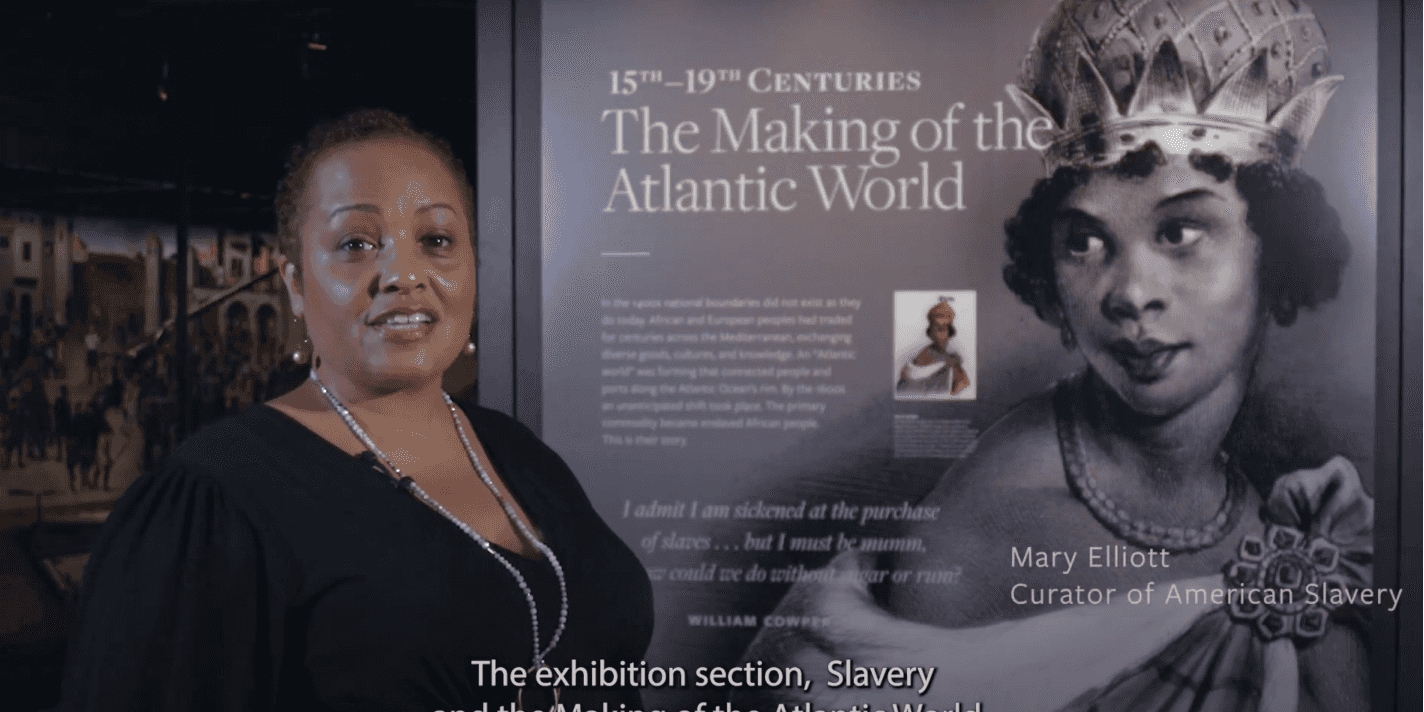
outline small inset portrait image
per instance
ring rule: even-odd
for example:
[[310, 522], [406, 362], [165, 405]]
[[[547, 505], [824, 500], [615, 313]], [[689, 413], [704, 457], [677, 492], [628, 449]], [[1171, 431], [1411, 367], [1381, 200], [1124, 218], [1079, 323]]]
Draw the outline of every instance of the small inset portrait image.
[[972, 290], [943, 290], [939, 291], [896, 291], [894, 295], [894, 384], [896, 400], [973, 400], [976, 396], [976, 293]]

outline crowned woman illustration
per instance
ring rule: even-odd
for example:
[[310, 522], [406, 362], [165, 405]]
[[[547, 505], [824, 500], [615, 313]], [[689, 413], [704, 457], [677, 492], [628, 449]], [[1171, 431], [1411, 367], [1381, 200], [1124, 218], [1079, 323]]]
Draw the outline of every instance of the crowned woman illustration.
[[[845, 552], [830, 563], [834, 575], [807, 577], [783, 598], [777, 614], [823, 616], [831, 625], [813, 629], [764, 628], [745, 657], [820, 672], [830, 660], [851, 659], [856, 666], [933, 666], [938, 669], [929, 698], [901, 690], [832, 688], [818, 682], [809, 695], [818, 710], [875, 702], [981, 703], [984, 710], [1351, 710], [1368, 708], [1368, 665], [1361, 613], [1327, 593], [1370, 587], [1374, 507], [1353, 464], [1342, 456], [1274, 471], [1251, 457], [1271, 435], [1240, 427], [1250, 381], [1268, 334], [1335, 296], [1349, 246], [1319, 184], [1297, 165], [1339, 77], [1330, 75], [1325, 36], [1309, 7], [1297, 1], [1228, 2], [1066, 0], [1040, 28], [1011, 96], [1027, 118], [1052, 129], [1044, 157], [1047, 172], [1007, 224], [1005, 284], [1083, 357], [1084, 371], [1007, 413], [924, 499], [943, 510], [936, 521], [908, 524], [903, 535], [923, 538], [928, 554]], [[866, 585], [861, 570], [945, 569], [963, 567], [956, 586]], [[784, 701], [802, 703], [809, 696], [795, 689]]]

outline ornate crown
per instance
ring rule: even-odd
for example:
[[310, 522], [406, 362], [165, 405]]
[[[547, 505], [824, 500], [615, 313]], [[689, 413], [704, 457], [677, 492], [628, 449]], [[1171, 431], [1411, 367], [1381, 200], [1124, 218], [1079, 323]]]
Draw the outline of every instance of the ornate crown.
[[1167, 154], [1220, 153], [1240, 164], [1268, 160], [1295, 163], [1312, 134], [1326, 104], [1343, 77], [1329, 74], [1328, 45], [1311, 8], [1296, 0], [1063, 0], [1035, 35], [1018, 83], [1006, 89], [1025, 117], [1050, 121], [1052, 138], [1043, 155], [1049, 173], [1059, 167], [1112, 165], [1128, 152], [1154, 141]]

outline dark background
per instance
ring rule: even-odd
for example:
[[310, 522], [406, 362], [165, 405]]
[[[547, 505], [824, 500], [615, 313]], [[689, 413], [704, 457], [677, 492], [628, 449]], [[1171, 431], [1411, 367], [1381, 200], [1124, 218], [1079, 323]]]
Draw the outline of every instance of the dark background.
[[383, 106], [412, 117], [419, 126], [447, 137], [468, 165], [474, 162], [475, 93], [474, 4], [413, 1], [399, 4], [399, 11], [351, 10], [288, 2], [134, 2], [96, 11], [38, 9], [18, 4], [0, 11], [0, 26], [8, 28], [0, 55], [0, 206], [66, 214], [176, 221], [178, 181], [186, 172], [194, 187], [192, 222], [241, 230], [273, 231], [271, 196], [289, 148], [318, 119], [331, 118], [357, 106]]

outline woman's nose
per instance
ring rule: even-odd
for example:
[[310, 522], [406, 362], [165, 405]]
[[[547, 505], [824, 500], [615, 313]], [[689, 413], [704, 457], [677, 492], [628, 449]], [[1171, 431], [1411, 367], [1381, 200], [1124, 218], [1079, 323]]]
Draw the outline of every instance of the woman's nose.
[[379, 292], [394, 292], [412, 290], [426, 287], [426, 266], [423, 259], [424, 255], [414, 241], [394, 239], [389, 241], [382, 251], [381, 270], [378, 280]]
[[1160, 313], [1168, 307], [1170, 268], [1163, 256], [1157, 254], [1147, 246], [1139, 246], [1123, 251], [1113, 265], [1112, 282], [1101, 303], [1102, 312], [1110, 321], [1139, 320], [1151, 313]]

